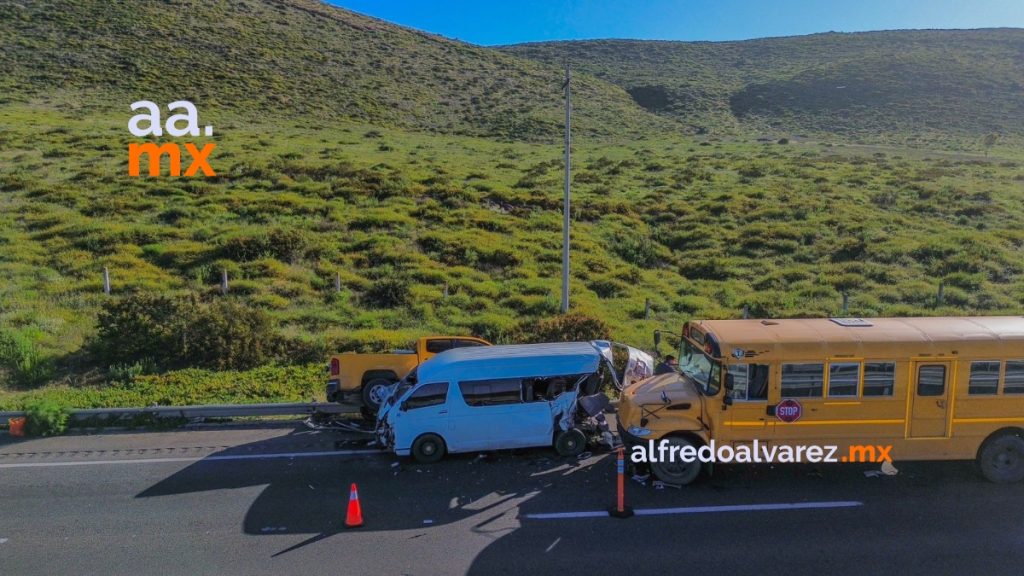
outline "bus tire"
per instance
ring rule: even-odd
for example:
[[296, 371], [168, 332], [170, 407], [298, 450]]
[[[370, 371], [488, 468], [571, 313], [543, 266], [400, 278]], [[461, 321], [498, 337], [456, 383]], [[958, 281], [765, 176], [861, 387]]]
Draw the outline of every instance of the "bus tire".
[[446, 447], [442, 437], [432, 433], [428, 433], [420, 436], [414, 441], [411, 450], [411, 455], [416, 462], [423, 464], [431, 464], [440, 461], [444, 456], [446, 452]]
[[577, 429], [573, 428], [568, 430], [559, 432], [556, 436], [554, 443], [554, 448], [559, 455], [565, 457], [574, 457], [579, 455], [585, 450], [587, 442], [584, 433]]
[[978, 464], [983, 476], [990, 481], [996, 483], [1014, 483], [1024, 480], [1024, 439], [1017, 433], [1008, 432], [989, 438], [983, 445], [979, 451], [978, 458]]
[[375, 416], [379, 410], [380, 406], [384, 399], [383, 395], [387, 387], [392, 385], [395, 381], [384, 378], [373, 378], [366, 382], [362, 388], [362, 398], [363, 406], [371, 410]]
[[[686, 485], [692, 483], [699, 476], [702, 469], [702, 463], [696, 459], [692, 462], [682, 462], [678, 460], [680, 451], [674, 450], [676, 461], [666, 462], [650, 462], [651, 470], [658, 479], [668, 484], [679, 485]], [[681, 449], [687, 446], [691, 446], [695, 449], [699, 447], [694, 441], [683, 436], [671, 436], [664, 439], [671, 446], [677, 446]]]

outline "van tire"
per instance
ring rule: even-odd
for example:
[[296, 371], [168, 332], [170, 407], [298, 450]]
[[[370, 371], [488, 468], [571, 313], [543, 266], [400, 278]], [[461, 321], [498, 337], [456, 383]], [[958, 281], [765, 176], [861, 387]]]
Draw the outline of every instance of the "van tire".
[[[650, 467], [655, 476], [664, 483], [676, 485], [688, 485], [698, 478], [703, 467], [699, 460], [687, 463], [678, 461], [674, 462], [651, 462]], [[664, 439], [670, 446], [677, 446], [681, 449], [687, 446], [698, 447], [692, 440], [683, 436], [671, 436]], [[678, 458], [679, 451], [675, 451], [676, 457]]]
[[557, 453], [561, 456], [567, 457], [571, 456], [575, 457], [582, 453], [585, 449], [587, 443], [585, 435], [579, 430], [574, 428], [569, 430], [560, 432], [556, 436], [554, 446]]
[[373, 378], [363, 385], [361, 394], [364, 407], [372, 411], [375, 416], [378, 411], [383, 401], [382, 395], [385, 388], [394, 384], [394, 381], [384, 378]]
[[415, 461], [422, 464], [431, 464], [440, 461], [444, 456], [446, 452], [445, 444], [442, 438], [435, 434], [429, 433], [419, 436], [414, 442], [411, 449], [411, 454]]
[[979, 451], [977, 462], [983, 476], [990, 481], [996, 483], [1015, 483], [1024, 480], [1024, 438], [1014, 433], [1004, 433], [987, 440]]

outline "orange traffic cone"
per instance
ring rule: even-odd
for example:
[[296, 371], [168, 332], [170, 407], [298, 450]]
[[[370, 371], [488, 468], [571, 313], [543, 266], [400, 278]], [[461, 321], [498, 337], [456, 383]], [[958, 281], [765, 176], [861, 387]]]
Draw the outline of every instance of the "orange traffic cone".
[[351, 483], [350, 496], [348, 504], [345, 526], [351, 528], [363, 526], [363, 520], [356, 483]]

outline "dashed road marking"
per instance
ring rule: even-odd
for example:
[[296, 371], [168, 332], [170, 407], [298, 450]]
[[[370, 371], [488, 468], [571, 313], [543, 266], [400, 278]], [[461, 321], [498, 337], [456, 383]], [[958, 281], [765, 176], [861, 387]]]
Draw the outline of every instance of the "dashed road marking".
[[102, 465], [143, 464], [166, 463], [231, 461], [321, 457], [363, 455], [377, 454], [381, 455], [388, 454], [380, 450], [334, 450], [332, 451], [276, 453], [258, 454], [219, 455], [200, 457], [183, 457], [149, 458], [114, 460], [94, 460], [51, 462], [32, 462], [0, 463], [0, 469], [43, 467], [79, 466]]
[[[634, 509], [635, 516], [652, 516], [731, 512], [768, 511], [857, 507], [862, 506], [864, 502], [854, 501], [832, 501], [830, 502], [810, 502], [755, 504], [741, 505], [708, 506], [677, 508]], [[579, 512], [567, 512], [526, 514], [524, 518], [541, 520], [609, 517], [609, 513], [605, 511], [583, 511]]]

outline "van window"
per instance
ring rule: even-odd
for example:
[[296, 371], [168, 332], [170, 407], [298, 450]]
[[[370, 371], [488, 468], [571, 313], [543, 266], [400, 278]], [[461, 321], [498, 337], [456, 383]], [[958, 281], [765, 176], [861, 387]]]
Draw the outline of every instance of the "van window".
[[995, 395], [998, 390], [998, 386], [1000, 367], [1000, 362], [996, 361], [976, 361], [971, 363], [970, 367], [969, 390], [969, 395]]
[[852, 397], [857, 396], [860, 379], [860, 363], [830, 363], [829, 368], [829, 376], [828, 397]]
[[523, 380], [523, 398], [525, 402], [542, 401], [548, 401], [553, 400], [561, 396], [564, 392], [573, 390], [580, 377], [576, 376], [561, 376], [528, 378]]
[[1004, 394], [1024, 394], [1024, 360], [1015, 360], [1006, 362], [1006, 370], [1003, 390]]
[[870, 362], [864, 364], [864, 373], [863, 396], [892, 396], [894, 385], [895, 363], [891, 362]]
[[768, 381], [770, 366], [757, 364], [728, 365], [728, 373], [733, 377], [733, 389], [731, 395], [734, 400], [745, 401], [758, 401], [767, 399]]
[[406, 409], [410, 410], [420, 408], [444, 404], [446, 400], [449, 384], [445, 382], [443, 383], [432, 383], [424, 385], [412, 393], [405, 403]]
[[804, 397], [822, 397], [823, 393], [824, 371], [824, 364], [818, 363], [811, 363], [807, 364], [782, 364], [781, 390], [783, 398]]
[[466, 404], [470, 406], [485, 406], [520, 403], [522, 399], [522, 379], [494, 379], [490, 380], [467, 381], [459, 383], [459, 387]]

